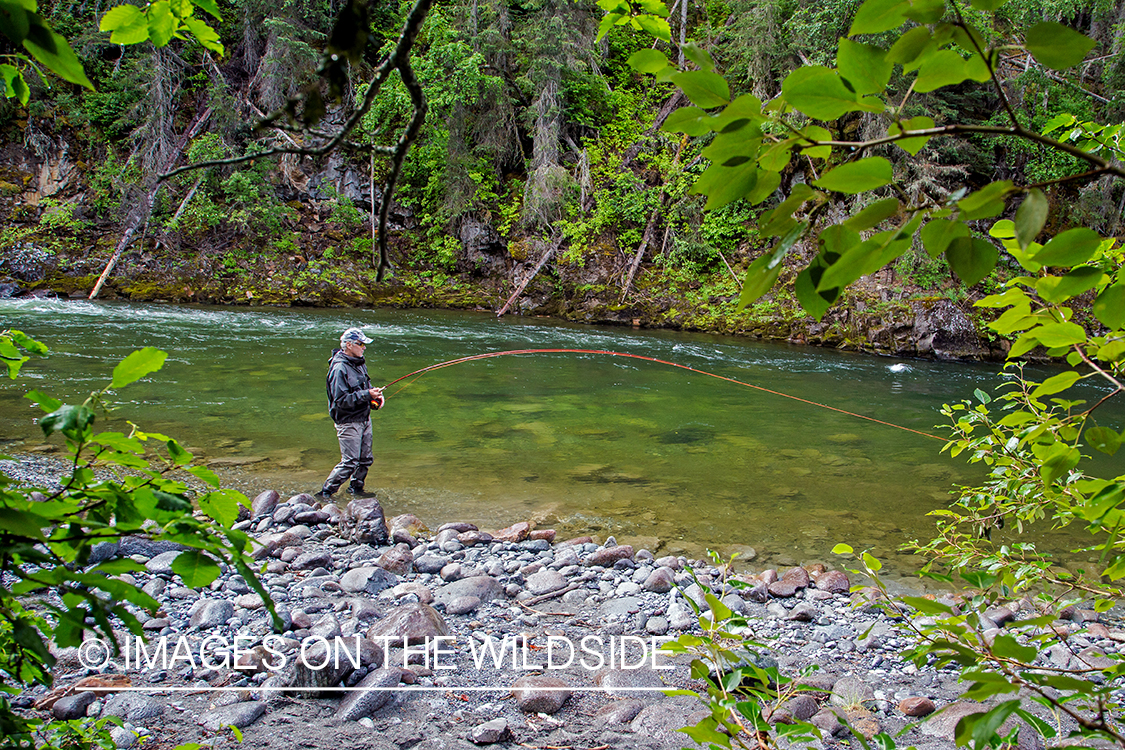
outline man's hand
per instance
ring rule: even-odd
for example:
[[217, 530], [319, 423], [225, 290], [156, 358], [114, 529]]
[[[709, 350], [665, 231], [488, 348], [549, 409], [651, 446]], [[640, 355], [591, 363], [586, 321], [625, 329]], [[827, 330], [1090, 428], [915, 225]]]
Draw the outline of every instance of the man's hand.
[[381, 408], [384, 405], [385, 401], [381, 388], [371, 388], [369, 392], [372, 407], [377, 410]]

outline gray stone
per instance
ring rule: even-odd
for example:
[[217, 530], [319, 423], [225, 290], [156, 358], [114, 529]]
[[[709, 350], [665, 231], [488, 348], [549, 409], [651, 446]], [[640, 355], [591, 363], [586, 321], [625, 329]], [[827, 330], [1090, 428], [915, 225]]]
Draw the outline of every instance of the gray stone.
[[351, 569], [340, 576], [339, 584], [342, 589], [349, 593], [357, 593], [364, 592], [370, 594], [375, 594], [385, 589], [393, 587], [397, 584], [397, 576], [384, 568], [372, 566]]
[[413, 565], [415, 572], [426, 574], [435, 574], [439, 573], [443, 567], [451, 562], [450, 558], [428, 554], [424, 554], [414, 561]]
[[499, 581], [489, 576], [472, 576], [443, 586], [436, 591], [434, 595], [435, 603], [446, 605], [452, 600], [462, 596], [475, 596], [483, 602], [491, 601], [501, 594], [503, 589]]
[[361, 667], [383, 661], [384, 652], [380, 645], [359, 636], [335, 639], [331, 642], [315, 641], [303, 651], [297, 651], [292, 658], [294, 669], [290, 687], [301, 688], [297, 693], [299, 697], [309, 698], [320, 697], [338, 697], [337, 693], [322, 690], [322, 688], [335, 687], [355, 670], [357, 662]]
[[410, 545], [404, 543], [400, 543], [393, 548], [382, 555], [376, 563], [377, 566], [396, 575], [408, 575], [412, 570], [414, 562]]
[[431, 606], [420, 603], [412, 603], [402, 605], [390, 611], [384, 619], [376, 623], [367, 633], [367, 637], [378, 643], [386, 641], [389, 645], [426, 643], [429, 638], [449, 635], [449, 629], [440, 614]]
[[266, 490], [255, 497], [251, 503], [251, 511], [254, 517], [273, 514], [277, 506], [279, 499], [279, 494], [274, 490]]
[[612, 547], [604, 547], [596, 550], [586, 557], [582, 564], [589, 566], [595, 566], [612, 567], [617, 561], [625, 559], [632, 559], [633, 555], [633, 549], [631, 545], [620, 545]]
[[320, 567], [331, 569], [333, 562], [332, 553], [328, 550], [313, 550], [301, 554], [290, 563], [290, 568], [294, 570], [311, 570]]
[[151, 696], [136, 692], [122, 692], [111, 695], [106, 701], [100, 713], [100, 717], [116, 716], [135, 724], [162, 715], [165, 705]]
[[462, 596], [450, 601], [445, 607], [446, 614], [457, 615], [467, 614], [475, 610], [480, 606], [481, 602], [479, 598], [475, 596]]
[[507, 738], [510, 734], [510, 730], [508, 724], [507, 719], [503, 717], [499, 717], [488, 722], [478, 725], [471, 730], [470, 739], [473, 743], [480, 745], [497, 743]]
[[639, 700], [631, 699], [629, 700], [616, 700], [606, 704], [595, 713], [595, 722], [602, 725], [611, 726], [631, 723], [647, 704]]
[[264, 714], [267, 705], [261, 701], [251, 701], [238, 703], [217, 708], [206, 712], [198, 717], [197, 723], [209, 731], [216, 732], [227, 726], [232, 726], [242, 729], [252, 724]]
[[399, 684], [403, 670], [396, 667], [375, 669], [365, 676], [356, 686], [359, 690], [348, 692], [338, 706], [335, 716], [342, 721], [353, 721], [369, 716], [388, 702], [393, 696], [393, 688]]
[[126, 750], [134, 746], [137, 742], [138, 738], [138, 734], [123, 727], [115, 726], [111, 726], [109, 729], [110, 736], [116, 748], [120, 750]]
[[231, 601], [220, 599], [199, 599], [193, 605], [190, 611], [189, 620], [189, 625], [203, 629], [209, 629], [221, 626], [234, 616], [234, 606]]
[[547, 568], [545, 568], [533, 574], [526, 580], [526, 587], [527, 591], [534, 595], [540, 595], [557, 591], [567, 586], [567, 579], [557, 571]]
[[389, 538], [389, 531], [386, 525], [384, 512], [381, 504], [375, 496], [354, 499], [348, 504], [340, 521], [339, 528], [341, 537], [353, 542], [380, 545], [386, 544]]
[[89, 705], [95, 701], [97, 697], [93, 691], [85, 691], [60, 698], [55, 702], [51, 710], [56, 719], [67, 721], [85, 717]]
[[146, 569], [150, 572], [156, 575], [173, 575], [172, 564], [182, 551], [180, 550], [170, 550], [172, 551], [163, 552], [150, 559], [145, 565]]
[[665, 700], [648, 706], [641, 710], [631, 723], [631, 727], [634, 733], [647, 739], [650, 743], [666, 747], [681, 747], [685, 745], [683, 733], [678, 731], [682, 727], [693, 726], [711, 713], [695, 701]]
[[540, 675], [531, 675], [517, 679], [513, 685], [512, 691], [519, 709], [525, 713], [538, 713], [553, 714], [560, 710], [571, 694], [570, 685], [557, 678]]
[[663, 594], [671, 590], [674, 586], [674, 571], [669, 567], [662, 566], [652, 571], [644, 581], [642, 585], [645, 591]]

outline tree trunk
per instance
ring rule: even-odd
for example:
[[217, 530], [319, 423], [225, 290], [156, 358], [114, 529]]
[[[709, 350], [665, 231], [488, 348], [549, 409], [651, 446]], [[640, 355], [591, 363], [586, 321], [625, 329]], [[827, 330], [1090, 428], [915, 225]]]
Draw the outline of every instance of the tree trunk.
[[535, 267], [525, 280], [521, 283], [516, 290], [507, 301], [497, 312], [497, 317], [502, 317], [507, 311], [514, 301], [521, 295], [524, 290], [540, 271], [549, 259], [558, 249], [562, 245], [563, 237], [560, 235], [548, 248]]

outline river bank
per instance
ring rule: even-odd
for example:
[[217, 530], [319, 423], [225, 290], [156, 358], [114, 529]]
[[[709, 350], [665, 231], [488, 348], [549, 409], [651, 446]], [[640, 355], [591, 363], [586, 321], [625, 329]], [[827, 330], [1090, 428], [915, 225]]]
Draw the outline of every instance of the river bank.
[[[728, 572], [698, 560], [656, 555], [609, 539], [558, 539], [553, 531], [521, 522], [490, 533], [465, 522], [427, 523], [409, 514], [387, 520], [368, 502], [357, 501], [342, 509], [301, 494], [286, 499], [267, 489], [254, 498], [239, 524], [256, 538], [262, 578], [284, 624], [280, 635], [273, 634], [262, 600], [230, 569], [204, 591], [187, 590], [170, 568], [179, 550], [136, 538], [98, 548], [99, 559], [128, 556], [146, 567], [129, 578], [162, 604], [157, 614], [139, 616], [150, 639], [141, 660], [107, 669], [97, 646], [58, 653], [55, 694], [29, 693], [16, 698], [17, 707], [63, 718], [118, 716], [126, 723], [113, 732], [118, 746], [171, 747], [187, 740], [250, 748], [276, 746], [279, 736], [293, 747], [367, 747], [427, 750], [492, 745], [502, 748], [679, 748], [689, 743], [676, 729], [699, 721], [706, 713], [694, 699], [664, 696], [663, 689], [701, 689], [682, 658], [655, 657], [652, 650], [665, 639], [700, 628], [689, 601], [703, 602], [703, 583], [748, 620], [760, 663], [809, 686], [766, 710], [773, 722], [807, 718], [824, 733], [817, 747], [830, 747], [850, 737], [841, 719], [863, 735], [906, 730], [899, 741], [920, 748], [951, 748], [957, 719], [982, 707], [960, 700], [957, 671], [908, 665], [899, 654], [912, 638], [900, 617], [890, 618], [872, 603], [871, 592], [844, 573], [813, 564], [782, 570], [745, 571], [734, 577], [748, 585], [736, 589]], [[1068, 641], [1050, 657], [1084, 666], [1117, 651], [1125, 636], [1118, 623], [1099, 624], [1093, 612], [1075, 611], [1072, 620], [1054, 623]], [[58, 463], [36, 456], [0, 465], [18, 482], [48, 485], [57, 477]], [[304, 647], [320, 661], [319, 639], [355, 645], [337, 670], [302, 669]], [[997, 625], [1030, 614], [1025, 600], [993, 611]], [[1042, 738], [1023, 727], [1020, 747], [1042, 748]], [[172, 662], [158, 663], [155, 645], [163, 636]], [[233, 743], [227, 725], [240, 726], [244, 739]], [[334, 685], [367, 691], [331, 692]]]

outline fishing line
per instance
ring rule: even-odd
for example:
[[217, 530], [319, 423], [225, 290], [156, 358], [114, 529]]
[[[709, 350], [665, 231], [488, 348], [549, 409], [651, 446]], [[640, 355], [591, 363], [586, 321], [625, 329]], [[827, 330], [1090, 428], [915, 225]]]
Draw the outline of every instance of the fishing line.
[[[425, 373], [463, 363], [472, 361], [511, 355], [557, 353], [578, 353], [637, 359], [670, 366], [792, 400], [930, 438], [948, 442], [946, 438], [803, 398], [681, 364], [648, 356], [605, 350], [562, 348], [542, 348], [540, 349], [522, 349], [483, 353], [450, 360], [425, 367], [395, 379], [384, 385], [384, 389], [403, 381], [418, 377]], [[412, 383], [406, 383], [390, 395], [395, 395]]]

